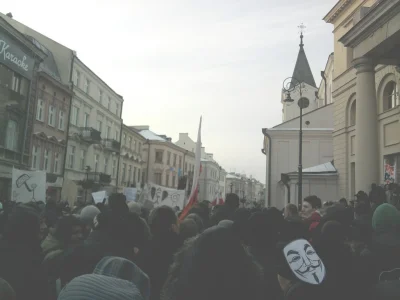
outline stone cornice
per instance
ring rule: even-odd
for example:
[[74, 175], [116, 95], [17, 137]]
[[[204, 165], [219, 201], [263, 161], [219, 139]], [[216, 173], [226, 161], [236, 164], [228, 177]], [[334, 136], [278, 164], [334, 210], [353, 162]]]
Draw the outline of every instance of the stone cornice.
[[338, 40], [346, 47], [350, 47], [353, 48], [369, 37], [372, 34], [381, 27], [396, 14], [400, 13], [400, 0], [391, 0], [389, 1], [380, 1], [377, 5], [373, 6], [367, 14], [351, 29]]
[[346, 7], [350, 5], [350, 4], [354, 2], [354, 0], [340, 0], [328, 13], [323, 19], [323, 20], [328, 23], [332, 23], [337, 19], [335, 18], [339, 17]]

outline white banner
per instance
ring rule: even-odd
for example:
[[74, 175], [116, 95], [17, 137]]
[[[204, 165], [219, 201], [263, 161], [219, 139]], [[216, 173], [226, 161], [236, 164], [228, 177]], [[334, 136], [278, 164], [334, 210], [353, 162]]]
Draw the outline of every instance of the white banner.
[[92, 193], [92, 196], [95, 203], [102, 203], [105, 198], [107, 199], [108, 197], [106, 191], [100, 191]]
[[129, 201], [136, 201], [137, 189], [138, 188], [126, 188], [128, 187], [124, 188], [123, 193], [126, 197], [126, 200]]
[[12, 175], [12, 201], [26, 203], [32, 201], [46, 201], [46, 173], [43, 171], [29, 171], [21, 170], [13, 168]]
[[165, 205], [173, 208], [177, 206], [182, 210], [184, 205], [185, 191], [183, 190], [179, 190], [163, 187], [149, 182], [148, 189], [148, 200], [154, 204], [154, 207]]

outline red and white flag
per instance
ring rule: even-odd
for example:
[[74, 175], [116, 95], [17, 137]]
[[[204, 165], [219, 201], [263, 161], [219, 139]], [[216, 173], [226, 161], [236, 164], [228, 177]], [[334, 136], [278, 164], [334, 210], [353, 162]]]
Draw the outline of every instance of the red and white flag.
[[189, 211], [198, 200], [199, 184], [199, 179], [201, 172], [201, 148], [202, 144], [201, 141], [201, 133], [202, 117], [200, 117], [200, 121], [199, 125], [198, 134], [195, 153], [195, 165], [193, 177], [193, 182], [191, 192], [189, 198], [189, 200], [187, 204], [183, 210], [179, 218], [181, 221], [185, 218]]

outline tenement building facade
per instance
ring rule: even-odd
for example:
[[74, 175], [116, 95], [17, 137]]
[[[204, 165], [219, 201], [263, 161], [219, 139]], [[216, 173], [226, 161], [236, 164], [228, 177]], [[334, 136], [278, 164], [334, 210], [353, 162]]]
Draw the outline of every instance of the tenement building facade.
[[0, 186], [1, 196], [5, 198], [11, 198], [11, 185], [12, 167], [29, 170], [29, 158], [32, 140], [31, 138], [33, 129], [34, 108], [36, 91], [37, 73], [40, 62], [46, 57], [45, 53], [36, 47], [22, 34], [9, 25], [4, 18], [0, 15]]

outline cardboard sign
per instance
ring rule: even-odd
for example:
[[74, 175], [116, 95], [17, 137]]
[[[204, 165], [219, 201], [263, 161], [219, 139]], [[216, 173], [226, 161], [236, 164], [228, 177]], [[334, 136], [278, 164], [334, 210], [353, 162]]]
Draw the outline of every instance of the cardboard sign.
[[93, 197], [95, 203], [102, 203], [105, 198], [107, 199], [108, 197], [107, 193], [105, 192], [107, 191], [100, 191], [92, 193], [92, 197]]
[[183, 190], [178, 190], [164, 187], [151, 183], [148, 186], [148, 200], [154, 204], [154, 207], [165, 205], [174, 208], [177, 206], [182, 210], [184, 205], [185, 191]]
[[21, 170], [13, 168], [12, 175], [12, 201], [26, 203], [32, 201], [46, 201], [46, 173], [43, 171], [29, 171]]
[[137, 192], [137, 188], [132, 188], [126, 187], [125, 189], [124, 187], [123, 193], [126, 197], [126, 200], [129, 201], [136, 201]]

